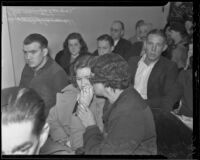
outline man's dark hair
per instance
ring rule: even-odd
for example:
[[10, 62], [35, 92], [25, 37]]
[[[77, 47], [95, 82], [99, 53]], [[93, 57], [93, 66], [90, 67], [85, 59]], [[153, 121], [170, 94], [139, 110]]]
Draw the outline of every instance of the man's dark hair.
[[120, 24], [122, 28], [122, 30], [125, 30], [125, 27], [123, 22], [119, 20], [116, 20], [112, 23], [120, 23]]
[[148, 31], [147, 37], [148, 39], [149, 35], [155, 34], [153, 35], [158, 35], [162, 37], [164, 41], [165, 44], [166, 42], [166, 36], [164, 32], [165, 31], [163, 31], [159, 29], [155, 29], [151, 30], [149, 33]]
[[185, 24], [184, 23], [178, 22], [171, 22], [170, 25], [170, 30], [175, 30], [173, 31], [179, 32], [182, 37], [183, 38], [188, 36], [187, 29], [186, 31]]
[[110, 46], [114, 46], [114, 41], [111, 36], [107, 34], [104, 34], [100, 36], [97, 38], [97, 41], [108, 41], [110, 45]]
[[45, 110], [45, 106], [44, 102], [38, 94], [32, 89], [15, 87], [16, 88], [11, 88], [5, 89], [2, 91], [2, 95], [1, 99], [2, 99], [4, 103], [2, 107], [2, 124], [4, 125], [8, 125], [12, 123], [18, 123], [32, 121], [33, 123], [33, 129], [32, 133], [37, 136], [39, 136], [45, 124], [46, 120]]
[[110, 54], [106, 54], [98, 57], [93, 67], [92, 66], [92, 71], [94, 74], [94, 78], [93, 76], [92, 81], [95, 85], [95, 83], [102, 83], [106, 86], [104, 87], [110, 87], [114, 89], [124, 89], [128, 88], [130, 84], [131, 76], [129, 69], [128, 64], [121, 56], [117, 54], [112, 53]]
[[83, 68], [87, 67], [90, 68], [95, 64], [92, 63], [95, 63], [97, 56], [92, 55], [88, 54], [89, 55], [83, 55], [77, 58], [75, 62], [71, 67], [70, 69], [71, 81], [74, 86], [77, 87], [76, 76], [77, 70]]
[[43, 35], [36, 33], [32, 34], [31, 34], [26, 37], [23, 42], [25, 44], [23, 45], [28, 45], [34, 42], [38, 42], [40, 44], [41, 48], [47, 48], [48, 46], [48, 41]]

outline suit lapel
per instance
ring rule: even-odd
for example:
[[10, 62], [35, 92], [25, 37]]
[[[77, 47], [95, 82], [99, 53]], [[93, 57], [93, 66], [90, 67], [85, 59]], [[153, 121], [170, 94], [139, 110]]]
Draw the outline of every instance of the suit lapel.
[[160, 72], [164, 72], [162, 70], [162, 65], [161, 67], [162, 63], [162, 58], [159, 59], [159, 60], [154, 66], [151, 72], [148, 80], [147, 89], [147, 94], [148, 96], [148, 91], [151, 91], [151, 86], [152, 86], [156, 83], [158, 83], [159, 75], [160, 77]]

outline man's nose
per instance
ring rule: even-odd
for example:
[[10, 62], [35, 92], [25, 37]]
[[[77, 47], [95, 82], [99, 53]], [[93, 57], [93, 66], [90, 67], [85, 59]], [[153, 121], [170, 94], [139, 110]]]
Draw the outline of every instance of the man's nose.
[[25, 59], [31, 59], [31, 54], [30, 53], [26, 53], [25, 57], [27, 58]]
[[152, 47], [152, 51], [154, 51], [155, 53], [156, 49], [156, 45], [153, 45]]

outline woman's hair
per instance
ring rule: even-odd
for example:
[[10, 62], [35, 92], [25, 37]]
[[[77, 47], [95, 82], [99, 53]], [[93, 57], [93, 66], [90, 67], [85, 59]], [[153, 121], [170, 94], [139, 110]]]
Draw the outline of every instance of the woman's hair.
[[78, 69], [84, 68], [86, 67], [91, 68], [94, 64], [96, 62], [97, 56], [89, 55], [83, 55], [79, 57], [78, 57], [74, 64], [71, 66], [70, 71], [71, 79], [71, 83], [76, 87], [77, 87], [76, 78], [76, 74]]
[[73, 39], [77, 39], [81, 46], [80, 52], [80, 56], [81, 55], [88, 52], [88, 48], [86, 43], [82, 37], [80, 33], [77, 33], [73, 32], [75, 33], [70, 33], [66, 39], [63, 44], [63, 49], [70, 53], [68, 45], [68, 41]]

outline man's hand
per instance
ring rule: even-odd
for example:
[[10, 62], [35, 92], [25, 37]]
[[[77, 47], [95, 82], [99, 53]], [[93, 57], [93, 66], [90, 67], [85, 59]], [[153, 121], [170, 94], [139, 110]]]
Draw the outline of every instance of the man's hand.
[[96, 123], [94, 119], [93, 113], [91, 111], [88, 107], [84, 107], [83, 105], [79, 104], [77, 114], [80, 119], [81, 120], [83, 125], [87, 128], [88, 126], [95, 125]]

